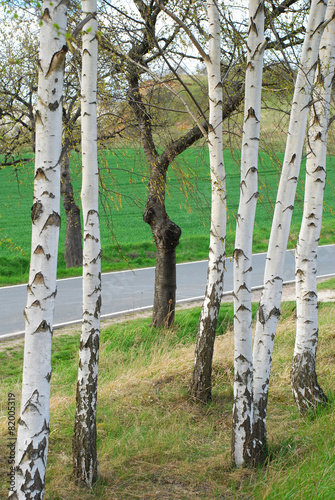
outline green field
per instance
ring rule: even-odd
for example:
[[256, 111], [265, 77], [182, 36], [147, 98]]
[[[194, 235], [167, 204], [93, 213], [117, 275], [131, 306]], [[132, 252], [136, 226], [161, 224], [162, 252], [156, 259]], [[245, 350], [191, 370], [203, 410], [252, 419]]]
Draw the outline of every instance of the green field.
[[[100, 347], [97, 428], [99, 466], [101, 478], [93, 490], [88, 491], [75, 485], [72, 479], [71, 443], [73, 432], [80, 332], [78, 326], [55, 332], [53, 342], [50, 415], [51, 419], [45, 500], [87, 500], [96, 498], [101, 500], [140, 499], [199, 500], [203, 499], [252, 500], [314, 499], [329, 500], [334, 499], [335, 455], [334, 369], [335, 343], [334, 331], [335, 311], [333, 303], [321, 303], [319, 310], [318, 380], [330, 400], [327, 406], [302, 418], [299, 414], [291, 394], [290, 373], [295, 335], [295, 303], [282, 303], [282, 313], [277, 329], [269, 393], [268, 418], [268, 453], [266, 463], [255, 470], [235, 469], [231, 466], [230, 455], [233, 390], [233, 304], [221, 304], [213, 364], [213, 403], [201, 406], [188, 399], [187, 391], [191, 376], [200, 309], [177, 310], [175, 326], [169, 331], [150, 329], [148, 317], [107, 326], [103, 324]], [[0, 412], [0, 498], [6, 498], [8, 485], [7, 446], [7, 393], [14, 393], [18, 418], [22, 379], [23, 339], [6, 345], [0, 352], [1, 375]], [[253, 304], [254, 316], [258, 304]]]
[[[146, 196], [148, 175], [146, 162], [140, 150], [120, 148], [100, 153], [101, 197], [101, 235], [103, 251], [102, 262], [103, 271], [154, 265], [154, 247], [150, 229], [142, 220]], [[166, 203], [168, 214], [183, 230], [177, 253], [178, 262], [207, 258], [210, 216], [210, 188], [207, 147], [187, 150], [169, 169]], [[4, 169], [0, 171], [0, 284], [4, 285], [26, 281], [29, 264], [31, 230], [30, 210], [32, 203], [32, 180], [33, 164], [15, 169]], [[282, 155], [261, 154], [259, 169], [259, 179], [260, 193], [257, 210], [254, 243], [254, 252], [266, 251], [281, 164]], [[227, 254], [232, 255], [234, 240], [235, 218], [239, 200], [239, 154], [227, 150], [224, 155], [227, 178], [228, 227], [227, 238]], [[325, 197], [324, 219], [321, 244], [334, 243], [333, 206], [335, 179], [335, 163], [329, 158], [327, 167], [328, 175]], [[297, 199], [293, 217], [290, 246], [295, 246], [302, 211], [303, 183], [300, 179], [298, 187]], [[63, 259], [65, 226], [63, 222], [60, 236], [58, 277], [78, 275], [80, 270], [66, 270]], [[77, 201], [80, 202], [80, 156], [72, 155], [71, 168]]]

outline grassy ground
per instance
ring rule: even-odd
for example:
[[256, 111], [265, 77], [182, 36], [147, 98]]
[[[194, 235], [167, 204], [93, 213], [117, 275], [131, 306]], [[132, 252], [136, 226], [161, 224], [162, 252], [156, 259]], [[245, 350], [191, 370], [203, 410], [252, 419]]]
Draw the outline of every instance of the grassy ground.
[[[101, 479], [91, 492], [74, 485], [71, 479], [71, 441], [75, 408], [75, 393], [79, 332], [75, 329], [56, 332], [53, 345], [53, 374], [51, 382], [51, 427], [45, 500], [132, 499], [186, 500], [191, 499], [311, 499], [330, 500], [334, 499], [335, 456], [334, 370], [332, 366], [335, 354], [335, 338], [334, 334], [335, 306], [331, 303], [320, 303], [320, 339], [318, 353], [319, 381], [329, 398], [328, 406], [303, 418], [299, 416], [291, 395], [289, 377], [294, 342], [295, 304], [288, 302], [283, 304], [274, 351], [268, 413], [268, 457], [266, 463], [256, 470], [236, 470], [230, 466], [230, 452], [233, 368], [232, 304], [225, 304], [221, 308], [213, 369], [213, 403], [201, 407], [188, 399], [187, 390], [191, 373], [199, 309], [179, 310], [176, 316], [176, 325], [172, 331], [158, 331], [150, 329], [147, 317], [107, 326], [102, 330], [99, 376], [98, 445]], [[14, 392], [17, 400], [16, 412], [18, 417], [22, 366], [22, 341], [16, 341], [0, 353], [1, 374], [0, 455], [0, 498], [5, 498], [7, 489], [7, 393]]]
[[[154, 265], [155, 249], [149, 227], [142, 220], [147, 188], [147, 176], [146, 163], [140, 151], [128, 148], [106, 152], [100, 158], [102, 192], [101, 199], [101, 228], [103, 252], [102, 259], [102, 270], [106, 271]], [[207, 148], [193, 148], [186, 152], [172, 167], [169, 173], [166, 203], [169, 215], [182, 228], [182, 236], [177, 251], [177, 261], [182, 262], [207, 258], [210, 215], [210, 189]], [[30, 209], [32, 204], [32, 164], [18, 170], [6, 169], [0, 171], [0, 285], [11, 284], [27, 281], [29, 264], [31, 229]], [[270, 153], [261, 155], [260, 164], [259, 189], [260, 193], [257, 210], [254, 243], [254, 252], [266, 251], [271, 224], [282, 155]], [[228, 205], [227, 254], [231, 255], [234, 243], [235, 217], [239, 200], [239, 153], [225, 152], [225, 163], [227, 174], [227, 201]], [[333, 203], [335, 180], [334, 163], [329, 159], [327, 184], [325, 194], [325, 208], [321, 244], [334, 243]], [[294, 248], [299, 230], [302, 210], [303, 184], [300, 180], [291, 233], [290, 246]], [[61, 228], [58, 277], [78, 275], [80, 270], [66, 270], [63, 255], [64, 249], [65, 227], [64, 221]], [[73, 156], [71, 168], [78, 202], [80, 194], [80, 162], [78, 156]]]

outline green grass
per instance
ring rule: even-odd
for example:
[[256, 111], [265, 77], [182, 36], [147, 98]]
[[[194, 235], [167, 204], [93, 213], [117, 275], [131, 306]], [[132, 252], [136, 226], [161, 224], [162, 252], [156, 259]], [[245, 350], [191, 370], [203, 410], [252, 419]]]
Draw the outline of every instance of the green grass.
[[[51, 426], [45, 500], [131, 499], [244, 499], [332, 499], [334, 490], [335, 457], [334, 376], [332, 365], [335, 354], [335, 338], [333, 332], [335, 309], [332, 303], [320, 303], [320, 338], [318, 352], [318, 369], [319, 381], [329, 398], [328, 406], [303, 418], [299, 416], [291, 394], [289, 377], [294, 343], [295, 319], [295, 303], [283, 303], [274, 350], [268, 409], [268, 457], [266, 463], [256, 470], [231, 468], [230, 454], [233, 366], [233, 304], [224, 304], [221, 309], [213, 365], [213, 403], [203, 406], [188, 400], [187, 391], [191, 373], [200, 308], [177, 311], [175, 327], [170, 331], [150, 329], [148, 317], [107, 326], [102, 330], [100, 351], [98, 411], [97, 425], [100, 480], [91, 492], [74, 485], [71, 476], [71, 442], [73, 430], [79, 339], [78, 330], [56, 332], [53, 342], [51, 393]], [[0, 498], [5, 498], [7, 490], [7, 422], [6, 418], [7, 392], [15, 393], [17, 401], [16, 411], [18, 417], [23, 355], [22, 341], [16, 341], [0, 351], [1, 377], [0, 410]]]
[[335, 288], [335, 278], [331, 278], [317, 284], [317, 289], [320, 290], [334, 290]]
[[[146, 199], [148, 174], [145, 160], [142, 152], [129, 148], [113, 150], [100, 155], [101, 181], [103, 188], [101, 196], [101, 214], [102, 270], [107, 271], [155, 265], [155, 249], [150, 229], [141, 219]], [[182, 230], [182, 236], [177, 251], [177, 261], [181, 262], [208, 258], [210, 211], [210, 186], [207, 148], [193, 148], [184, 153], [171, 167], [168, 176], [168, 186], [166, 200], [167, 211], [172, 220], [179, 224]], [[6, 169], [0, 170], [0, 285], [11, 284], [27, 281], [29, 266], [31, 227], [30, 210], [32, 203], [32, 164], [14, 170]], [[282, 155], [262, 154], [260, 159], [259, 196], [255, 227], [254, 252], [266, 251], [278, 181]], [[226, 151], [224, 156], [227, 175], [227, 254], [231, 255], [234, 243], [235, 218], [239, 200], [239, 153]], [[334, 242], [333, 205], [335, 174], [333, 161], [328, 160], [328, 179], [325, 193], [324, 216], [321, 244]], [[294, 247], [299, 230], [302, 210], [303, 182], [299, 181], [296, 206], [293, 216], [290, 243], [290, 247]], [[58, 277], [66, 277], [80, 274], [80, 269], [65, 270], [64, 254], [65, 225], [63, 221], [60, 235]], [[74, 186], [78, 203], [80, 203], [80, 159], [78, 155], [73, 155], [71, 167]], [[63, 208], [61, 214], [64, 221]]]

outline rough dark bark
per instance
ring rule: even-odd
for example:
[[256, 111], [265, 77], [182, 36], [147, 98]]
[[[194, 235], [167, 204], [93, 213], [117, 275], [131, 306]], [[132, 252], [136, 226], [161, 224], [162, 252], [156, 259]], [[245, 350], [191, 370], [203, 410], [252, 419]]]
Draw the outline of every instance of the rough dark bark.
[[325, 405], [328, 401], [327, 397], [318, 383], [317, 379], [315, 361], [315, 357], [307, 351], [303, 353], [294, 355], [291, 373], [291, 382], [293, 395], [299, 411], [302, 415], [306, 414], [309, 410], [315, 408], [319, 405]]
[[64, 255], [66, 267], [69, 268], [82, 266], [83, 259], [82, 244], [82, 234], [80, 210], [75, 202], [69, 167], [69, 157], [70, 153], [67, 145], [64, 145], [61, 163], [61, 192], [66, 218], [66, 226], [65, 249]]
[[266, 427], [266, 412], [267, 408], [268, 396], [266, 395], [263, 399], [259, 401], [258, 409], [260, 417], [253, 425], [252, 432], [252, 436], [253, 446], [251, 447], [252, 455], [251, 457], [248, 457], [248, 462], [254, 466], [260, 465], [264, 463], [266, 456], [267, 450]]
[[[189, 395], [195, 400], [206, 404], [212, 400], [212, 363], [218, 314], [220, 306], [221, 297], [215, 293], [215, 288], [213, 288], [208, 303], [202, 307], [209, 307], [216, 315], [206, 314], [201, 314], [199, 325], [198, 337], [194, 364], [193, 369], [192, 377], [189, 389]], [[207, 298], [207, 289], [205, 295]], [[200, 336], [200, 329], [202, 333]]]
[[[97, 401], [97, 378], [95, 373], [98, 362], [99, 350], [99, 332], [92, 329], [91, 333], [85, 344], [81, 340], [80, 351], [85, 357], [85, 351], [89, 350], [89, 359], [88, 366], [89, 376], [87, 380], [85, 377], [78, 379], [77, 385], [76, 400], [76, 416], [74, 428], [74, 433], [72, 441], [73, 475], [74, 479], [77, 484], [87, 485], [88, 484], [93, 485], [99, 479], [97, 449], [96, 413]], [[85, 472], [89, 470], [89, 477], [84, 477]], [[78, 369], [82, 368], [81, 361]], [[96, 306], [100, 308], [100, 303]], [[83, 385], [85, 388], [83, 392]], [[84, 398], [82, 393], [84, 392]]]
[[171, 221], [165, 212], [159, 217], [155, 217], [154, 213], [161, 212], [152, 206], [144, 214], [144, 219], [151, 227], [154, 237], [157, 251], [155, 275], [154, 303], [153, 310], [152, 325], [156, 327], [171, 327], [174, 322], [176, 295], [176, 246], [178, 245], [181, 231], [178, 225]]

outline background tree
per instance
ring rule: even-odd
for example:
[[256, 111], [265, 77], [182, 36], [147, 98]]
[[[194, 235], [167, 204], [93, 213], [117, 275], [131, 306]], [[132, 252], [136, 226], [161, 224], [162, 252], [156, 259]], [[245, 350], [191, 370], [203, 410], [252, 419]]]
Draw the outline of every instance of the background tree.
[[67, 2], [50, 5], [50, 1], [44, 1], [42, 7], [43, 11], [40, 40], [38, 90], [36, 117], [36, 146], [34, 188], [34, 203], [32, 209], [32, 246], [27, 305], [25, 309], [25, 344], [22, 389], [21, 412], [18, 424], [16, 455], [16, 481], [15, 490], [9, 498], [42, 498], [44, 493], [49, 431], [49, 412], [51, 365], [51, 348], [54, 304], [56, 293], [56, 281], [58, 240], [60, 221], [59, 209], [60, 201], [60, 165], [59, 161], [62, 145], [62, 99], [64, 64], [67, 49], [65, 42]]

